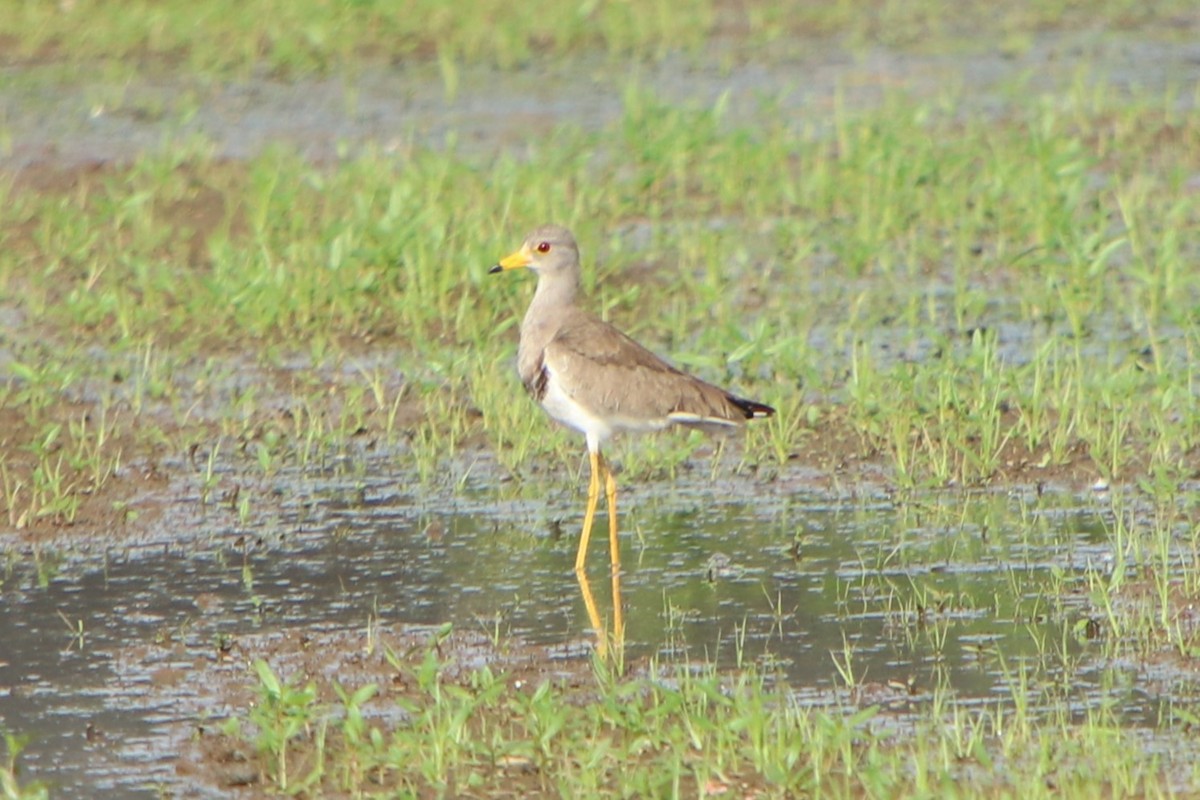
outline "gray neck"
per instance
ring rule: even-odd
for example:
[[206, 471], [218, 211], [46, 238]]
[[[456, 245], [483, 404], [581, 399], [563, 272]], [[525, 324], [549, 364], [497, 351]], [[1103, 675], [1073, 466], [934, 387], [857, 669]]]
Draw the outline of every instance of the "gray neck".
[[555, 311], [574, 306], [580, 290], [579, 275], [568, 272], [557, 272], [553, 273], [539, 274], [536, 290], [525, 318], [526, 323], [542, 318], [553, 316]]
[[518, 355], [518, 369], [522, 379], [528, 383], [540, 367], [541, 353], [560, 328], [564, 319], [574, 308], [580, 288], [578, 275], [566, 273], [548, 273], [539, 275], [536, 291], [521, 325], [521, 334]]

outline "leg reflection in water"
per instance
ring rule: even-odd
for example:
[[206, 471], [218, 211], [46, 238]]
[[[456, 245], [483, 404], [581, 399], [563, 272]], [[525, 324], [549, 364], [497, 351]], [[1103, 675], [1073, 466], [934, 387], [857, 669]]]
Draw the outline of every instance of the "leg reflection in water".
[[613, 607], [613, 624], [611, 636], [604, 620], [601, 616], [587, 575], [582, 570], [576, 573], [590, 624], [597, 638], [597, 652], [603, 660], [609, 656], [609, 644], [614, 648], [614, 656], [619, 664], [623, 657], [624, 639], [624, 624], [619, 569], [614, 566], [611, 575], [611, 583]]

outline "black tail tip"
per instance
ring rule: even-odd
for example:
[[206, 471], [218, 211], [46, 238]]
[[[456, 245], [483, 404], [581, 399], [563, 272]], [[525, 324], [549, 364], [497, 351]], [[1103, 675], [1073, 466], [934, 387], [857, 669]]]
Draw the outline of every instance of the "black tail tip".
[[736, 407], [740, 409], [747, 419], [769, 417], [774, 415], [776, 411], [773, 407], [754, 401], [730, 395], [729, 399]]

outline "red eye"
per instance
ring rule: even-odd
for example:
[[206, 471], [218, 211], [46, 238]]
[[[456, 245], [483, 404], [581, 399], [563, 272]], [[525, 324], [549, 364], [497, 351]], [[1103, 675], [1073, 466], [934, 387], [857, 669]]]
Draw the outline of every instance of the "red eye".
[[550, 242], [542, 241], [536, 246], [536, 250], [540, 253], [546, 253], [550, 251], [551, 247]]

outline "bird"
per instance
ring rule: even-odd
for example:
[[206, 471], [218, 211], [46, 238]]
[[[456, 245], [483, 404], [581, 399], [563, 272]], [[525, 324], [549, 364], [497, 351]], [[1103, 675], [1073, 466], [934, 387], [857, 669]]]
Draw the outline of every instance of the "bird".
[[607, 500], [612, 572], [615, 577], [620, 569], [616, 479], [602, 454], [602, 446], [618, 432], [642, 433], [678, 426], [706, 429], [737, 429], [750, 419], [769, 417], [776, 412], [771, 406], [735, 395], [672, 366], [608, 322], [580, 305], [582, 291], [580, 252], [574, 235], [564, 226], [549, 224], [534, 229], [519, 248], [490, 268], [489, 274], [525, 268], [537, 274], [536, 290], [520, 327], [516, 370], [526, 390], [550, 417], [585, 436], [590, 468], [586, 507], [574, 572], [582, 577], [602, 483]]

